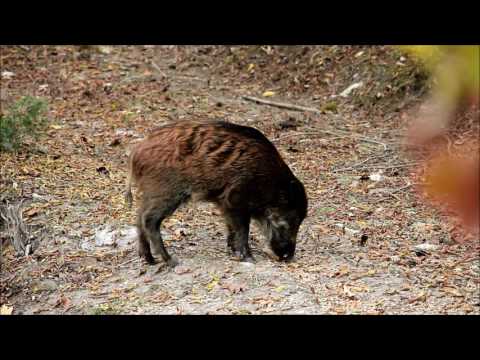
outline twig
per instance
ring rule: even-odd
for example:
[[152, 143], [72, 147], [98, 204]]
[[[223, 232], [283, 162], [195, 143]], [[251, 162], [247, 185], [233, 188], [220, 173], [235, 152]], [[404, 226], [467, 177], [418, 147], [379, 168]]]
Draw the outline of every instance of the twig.
[[377, 144], [383, 146], [385, 151], [388, 149], [388, 145], [384, 143], [358, 134], [352, 133], [341, 133], [324, 130], [315, 130], [318, 132], [336, 136], [340, 136], [342, 135], [346, 137], [351, 137], [361, 141]]
[[17, 47], [26, 52], [29, 52], [30, 50], [31, 49], [27, 46], [23, 45], [17, 45]]
[[139, 258], [137, 257], [132, 259], [131, 259], [119, 265], [118, 266], [118, 267], [122, 267], [135, 261], [139, 260]]
[[383, 146], [385, 151], [389, 148], [388, 147], [387, 144], [381, 142], [376, 140], [371, 139], [362, 135], [351, 133], [341, 133], [324, 130], [316, 130], [316, 132], [318, 132], [336, 136], [340, 136], [351, 137], [361, 141], [377, 144]]
[[414, 183], [408, 183], [406, 186], [396, 189], [389, 193], [387, 193], [387, 196], [371, 203], [376, 204], [385, 200], [388, 199], [389, 195], [391, 197], [393, 197], [399, 201], [401, 200], [394, 194], [396, 193], [409, 188], [414, 185], [417, 185]]
[[416, 165], [420, 163], [421, 162], [410, 162], [402, 164], [401, 164], [389, 166], [384, 166], [380, 167], [375, 165], [373, 165], [369, 167], [362, 167], [359, 169], [365, 169], [373, 167], [376, 169], [380, 169], [384, 170], [391, 169], [407, 167]]
[[384, 147], [384, 151], [388, 151], [388, 145], [379, 141], [368, 138], [358, 134], [348, 133], [342, 133], [324, 130], [317, 130], [313, 132], [298, 132], [294, 134], [289, 134], [283, 137], [280, 137], [274, 140], [275, 141], [289, 137], [295, 136], [306, 135], [328, 134], [329, 135], [337, 136], [337, 138], [346, 138], [348, 137], [353, 138], [357, 140], [376, 144], [381, 145]]
[[448, 267], [451, 269], [452, 269], [463, 263], [467, 263], [475, 260], [480, 261], [480, 259], [477, 254], [470, 256], [468, 256], [468, 255], [462, 259], [461, 259], [457, 261], [453, 264]]
[[370, 160], [381, 158], [385, 157], [387, 154], [382, 154], [382, 155], [370, 157], [358, 163], [351, 166], [334, 170], [332, 171], [334, 172], [338, 172], [343, 171], [352, 170], [362, 165]]
[[18, 255], [22, 254], [29, 255], [31, 247], [28, 247], [29, 243], [29, 234], [26, 227], [22, 214], [22, 209], [23, 201], [19, 201], [16, 205], [11, 205], [7, 204], [3, 209], [0, 209], [0, 216], [3, 220], [8, 234], [11, 240], [11, 242], [16, 251]]
[[152, 67], [166, 79], [167, 77], [167, 76], [153, 60], [152, 59], [150, 63]]
[[321, 111], [317, 109], [313, 108], [296, 105], [292, 104], [277, 102], [275, 102], [254, 97], [248, 96], [242, 96], [242, 99], [260, 104], [272, 106], [276, 107], [281, 108], [298, 111], [311, 112], [319, 114], [321, 114]]

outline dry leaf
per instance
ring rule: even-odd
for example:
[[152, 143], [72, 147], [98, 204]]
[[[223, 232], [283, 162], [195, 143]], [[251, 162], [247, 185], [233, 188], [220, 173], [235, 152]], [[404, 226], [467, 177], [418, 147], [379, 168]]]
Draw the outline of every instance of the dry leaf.
[[425, 292], [422, 292], [414, 298], [413, 298], [407, 301], [409, 302], [407, 303], [411, 304], [417, 302], [425, 302], [427, 298], [427, 296]]
[[13, 306], [9, 306], [5, 304], [1, 306], [0, 311], [0, 315], [12, 315], [13, 311]]
[[214, 290], [212, 289], [218, 284], [219, 280], [218, 276], [214, 276], [210, 283], [207, 284], [206, 287], [208, 291]]
[[229, 290], [231, 293], [235, 294], [243, 291], [246, 289], [246, 285], [245, 284], [231, 283], [226, 283], [222, 285], [222, 288]]
[[334, 273], [332, 277], [342, 277], [349, 274], [350, 272], [350, 270], [346, 267], [342, 267]]
[[175, 273], [180, 275], [183, 274], [191, 272], [191, 269], [188, 267], [179, 265], [181, 266], [175, 266], [174, 271]]
[[350, 291], [349, 287], [346, 286], [348, 285], [344, 285], [343, 287], [343, 291], [346, 296], [351, 300], [357, 299], [356, 298], [356, 297], [354, 293]]
[[71, 303], [71, 300], [65, 296], [61, 296], [57, 301], [55, 305], [55, 307], [57, 307], [61, 306], [66, 310], [67, 310], [73, 306]]
[[442, 291], [450, 294], [454, 296], [455, 297], [464, 297], [464, 295], [458, 290], [454, 288], [444, 287], [446, 288], [442, 288]]
[[25, 212], [25, 215], [29, 217], [33, 217], [33, 216], [37, 215], [39, 210], [37, 208], [33, 208]]

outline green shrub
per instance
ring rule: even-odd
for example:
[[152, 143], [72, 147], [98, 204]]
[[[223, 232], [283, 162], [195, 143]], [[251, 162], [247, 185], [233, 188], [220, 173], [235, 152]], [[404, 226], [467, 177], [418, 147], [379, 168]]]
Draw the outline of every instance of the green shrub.
[[5, 115], [0, 115], [0, 151], [12, 151], [18, 149], [22, 142], [26, 136], [37, 136], [39, 131], [45, 126], [46, 120], [45, 115], [47, 108], [47, 103], [43, 99], [27, 96], [22, 98], [14, 104], [7, 110]]

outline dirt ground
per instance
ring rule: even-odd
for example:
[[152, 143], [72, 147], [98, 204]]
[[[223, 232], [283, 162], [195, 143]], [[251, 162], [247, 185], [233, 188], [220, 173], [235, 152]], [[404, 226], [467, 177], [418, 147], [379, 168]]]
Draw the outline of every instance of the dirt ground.
[[[334, 57], [322, 55], [325, 47], [314, 47], [301, 54], [316, 64], [331, 64], [313, 81], [298, 78], [295, 68], [282, 67], [284, 56], [275, 56], [276, 49], [262, 49], [268, 55], [241, 58], [241, 49], [223, 50], [216, 47], [136, 46], [104, 47], [82, 56], [75, 47], [35, 47], [28, 51], [13, 47], [1, 48], [2, 71], [15, 73], [2, 81], [0, 96], [5, 106], [23, 94], [45, 97], [49, 103], [49, 129], [37, 140], [31, 140], [17, 154], [0, 153], [0, 189], [4, 199], [27, 199], [25, 218], [30, 225], [38, 224], [44, 233], [38, 249], [28, 257], [15, 257], [12, 247], [4, 248], [0, 282], [0, 305], [16, 314], [480, 314], [480, 261], [470, 245], [453, 242], [452, 225], [420, 199], [415, 191], [420, 164], [408, 157], [402, 146], [405, 129], [421, 93], [386, 102], [387, 96], [368, 86], [363, 101], [380, 101], [370, 107], [337, 95], [360, 77], [354, 68], [342, 75]], [[296, 175], [304, 182], [309, 198], [309, 215], [300, 229], [295, 262], [284, 264], [271, 259], [256, 228], [250, 237], [256, 264], [239, 263], [227, 255], [223, 221], [214, 207], [208, 204], [188, 204], [165, 222], [162, 231], [168, 249], [181, 261], [173, 271], [160, 264], [149, 267], [137, 257], [135, 239], [135, 206], [129, 210], [123, 201], [129, 145], [142, 139], [150, 129], [176, 119], [187, 119], [194, 116], [223, 119], [257, 128], [273, 141]], [[295, 111], [244, 101], [243, 95], [322, 109], [321, 113]], [[345, 49], [341, 62], [359, 61], [373, 50], [360, 48]], [[415, 247], [422, 244], [432, 245], [425, 252]]]

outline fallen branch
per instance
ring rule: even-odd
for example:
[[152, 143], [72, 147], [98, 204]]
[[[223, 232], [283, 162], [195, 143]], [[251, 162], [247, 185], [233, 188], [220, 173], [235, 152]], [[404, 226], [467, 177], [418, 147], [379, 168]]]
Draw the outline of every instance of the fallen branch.
[[341, 136], [350, 137], [358, 140], [375, 144], [381, 145], [383, 146], [385, 151], [389, 148], [388, 147], [385, 143], [369, 138], [362, 135], [350, 133], [341, 133], [324, 130], [316, 130], [316, 132], [318, 132], [336, 136]]
[[343, 133], [324, 130], [317, 130], [309, 132], [298, 132], [294, 134], [287, 134], [286, 136], [280, 137], [273, 141], [277, 141], [288, 137], [304, 135], [312, 135], [325, 134], [329, 135], [338, 136], [335, 138], [352, 138], [357, 140], [375, 144], [382, 145], [385, 151], [389, 150], [388, 149], [388, 145], [379, 141], [371, 139], [367, 137], [358, 134], [348, 133]]
[[268, 105], [270, 106], [287, 109], [290, 110], [298, 111], [311, 112], [319, 114], [323, 113], [321, 111], [315, 108], [306, 107], [287, 103], [275, 102], [258, 98], [249, 96], [242, 96], [242, 99], [248, 101], [254, 102], [258, 104]]
[[7, 204], [0, 208], [0, 216], [4, 223], [6, 233], [17, 254], [27, 256], [35, 250], [37, 244], [33, 242], [23, 218], [22, 211], [23, 201], [20, 201], [13, 205]]
[[16, 46], [25, 52], [29, 52], [31, 50], [30, 47], [23, 45], [18, 45]]
[[375, 159], [383, 158], [389, 155], [387, 154], [382, 154], [382, 155], [370, 157], [360, 162], [350, 166], [349, 167], [341, 168], [333, 170], [334, 173], [344, 171], [352, 170], [357, 168], [369, 161]]
[[372, 169], [373, 168], [379, 170], [384, 170], [401, 168], [413, 166], [420, 164], [420, 162], [408, 162], [406, 163], [389, 166], [380, 166], [372, 164], [371, 166], [365, 166], [356, 168], [362, 170], [368, 169]]
[[162, 77], [166, 79], [167, 77], [167, 76], [156, 63], [152, 60], [150, 63], [153, 68], [161, 75], [162, 75]]
[[468, 263], [474, 261], [479, 261], [480, 259], [480, 257], [476, 254], [472, 255], [468, 255], [464, 257], [464, 258], [457, 261], [453, 264], [448, 267], [451, 269], [453, 269], [459, 265], [464, 263]]
[[419, 185], [415, 183], [410, 183], [400, 188], [394, 190], [388, 193], [387, 192], [387, 196], [380, 199], [371, 203], [376, 204], [385, 200], [389, 198], [387, 197], [393, 197], [399, 201], [401, 200], [394, 194], [407, 189], [414, 185]]

